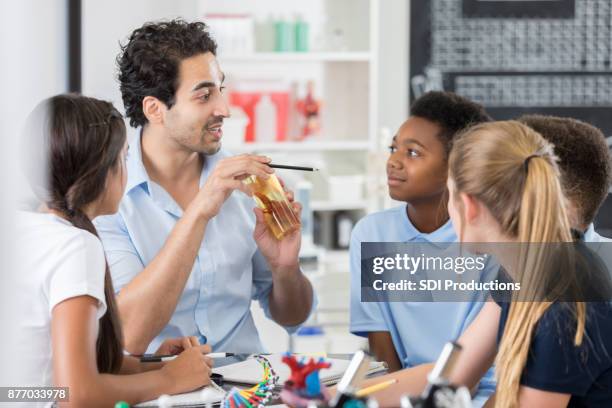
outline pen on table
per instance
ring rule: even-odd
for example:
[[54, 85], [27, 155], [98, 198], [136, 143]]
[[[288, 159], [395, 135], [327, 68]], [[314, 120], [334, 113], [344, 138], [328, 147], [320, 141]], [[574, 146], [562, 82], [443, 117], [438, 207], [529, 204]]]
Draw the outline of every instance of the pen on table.
[[[139, 357], [141, 362], [161, 362], [170, 361], [176, 358], [179, 355], [147, 355]], [[215, 358], [221, 358], [230, 357], [235, 355], [235, 353], [225, 353], [220, 352], [216, 353], [211, 353], [205, 354], [206, 357]]]
[[296, 166], [277, 164], [269, 163], [268, 166], [274, 168], [280, 169], [297, 170], [314, 172], [319, 170], [318, 168], [310, 167]]

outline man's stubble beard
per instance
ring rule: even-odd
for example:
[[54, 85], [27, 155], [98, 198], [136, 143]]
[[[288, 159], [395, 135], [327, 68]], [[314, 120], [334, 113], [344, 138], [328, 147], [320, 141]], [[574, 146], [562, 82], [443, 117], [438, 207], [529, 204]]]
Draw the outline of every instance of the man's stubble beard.
[[195, 144], [190, 143], [190, 139], [188, 137], [174, 136], [173, 134], [172, 138], [182, 147], [187, 150], [207, 156], [217, 154], [220, 150], [222, 145], [221, 142], [214, 142], [206, 143], [207, 130], [205, 128], [200, 131], [199, 139], [199, 143]]

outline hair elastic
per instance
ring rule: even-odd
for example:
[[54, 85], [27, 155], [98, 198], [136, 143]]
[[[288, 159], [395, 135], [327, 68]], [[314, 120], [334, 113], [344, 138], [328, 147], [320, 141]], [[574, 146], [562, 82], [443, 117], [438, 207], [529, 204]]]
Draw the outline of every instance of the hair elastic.
[[538, 157], [543, 157], [543, 155], [539, 154], [532, 154], [525, 158], [523, 164], [525, 172], [527, 172], [529, 167], [529, 163], [531, 159]]

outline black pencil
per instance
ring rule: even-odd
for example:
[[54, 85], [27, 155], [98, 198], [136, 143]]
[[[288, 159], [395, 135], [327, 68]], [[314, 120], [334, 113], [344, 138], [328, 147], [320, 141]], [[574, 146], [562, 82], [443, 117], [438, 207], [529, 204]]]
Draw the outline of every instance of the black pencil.
[[284, 169], [294, 170], [307, 171], [318, 171], [319, 169], [311, 167], [293, 166], [289, 165], [273, 164], [269, 163], [268, 166], [273, 168]]

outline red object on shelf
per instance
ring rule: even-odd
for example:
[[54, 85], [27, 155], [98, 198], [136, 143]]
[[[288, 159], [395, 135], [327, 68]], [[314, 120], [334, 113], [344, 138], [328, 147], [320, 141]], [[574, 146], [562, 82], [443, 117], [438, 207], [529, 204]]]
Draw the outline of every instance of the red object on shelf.
[[275, 141], [280, 142], [285, 141], [287, 137], [290, 102], [289, 89], [285, 90], [275, 86], [268, 90], [264, 84], [260, 89], [254, 89], [254, 85], [250, 84], [244, 90], [238, 87], [230, 92], [229, 99], [230, 104], [241, 107], [249, 118], [249, 123], [246, 129], [245, 136], [245, 142], [257, 142], [257, 137], [255, 130], [256, 126], [255, 107], [259, 101], [263, 94], [268, 94], [276, 108], [276, 115], [277, 119]]
[[314, 98], [314, 82], [310, 80], [307, 84], [307, 93], [304, 99], [299, 100], [296, 107], [303, 117], [303, 125], [301, 131], [301, 138], [303, 139], [309, 136], [315, 135], [319, 133], [321, 128], [320, 117], [321, 101]]
[[246, 128], [245, 137], [245, 142], [255, 142], [255, 137], [254, 133], [255, 125], [255, 120], [254, 109], [261, 96], [261, 93], [249, 92], [232, 92], [229, 98], [230, 104], [241, 107], [249, 118], [249, 123]]

